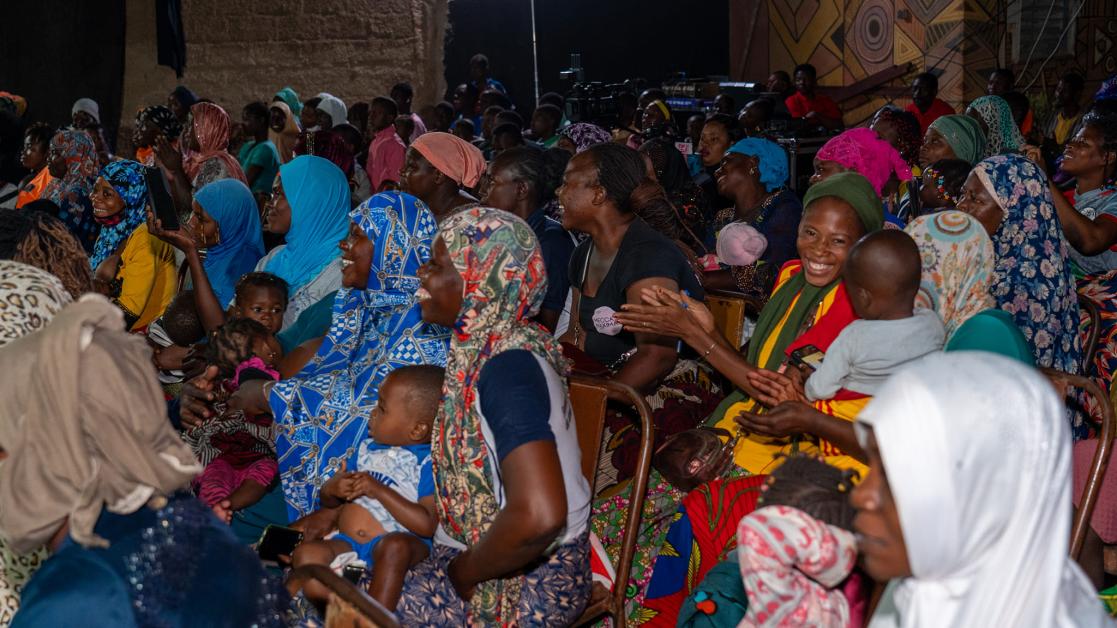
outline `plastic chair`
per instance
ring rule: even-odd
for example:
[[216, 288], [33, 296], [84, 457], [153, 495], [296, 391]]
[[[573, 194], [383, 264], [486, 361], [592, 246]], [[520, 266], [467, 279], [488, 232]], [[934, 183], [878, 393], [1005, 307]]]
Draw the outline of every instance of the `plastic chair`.
[[394, 614], [351, 583], [323, 565], [306, 565], [293, 570], [290, 579], [304, 583], [315, 579], [331, 591], [325, 621], [326, 628], [398, 628], [400, 625]]
[[582, 457], [582, 470], [591, 488], [591, 494], [596, 494], [596, 472], [601, 450], [606, 408], [610, 393], [626, 398], [637, 409], [640, 419], [640, 447], [634, 476], [630, 486], [625, 530], [621, 542], [621, 549], [616, 569], [617, 578], [612, 591], [608, 591], [600, 583], [595, 583], [586, 609], [575, 625], [585, 625], [607, 615], [612, 617], [614, 626], [625, 628], [625, 592], [634, 557], [651, 466], [654, 432], [651, 411], [645, 399], [629, 386], [605, 379], [571, 375], [569, 379], [570, 403], [575, 420]]

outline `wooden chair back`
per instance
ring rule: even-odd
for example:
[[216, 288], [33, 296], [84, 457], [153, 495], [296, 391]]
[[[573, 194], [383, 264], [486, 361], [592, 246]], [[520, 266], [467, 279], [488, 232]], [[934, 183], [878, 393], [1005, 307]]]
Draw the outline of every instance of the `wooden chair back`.
[[628, 505], [618, 562], [615, 566], [617, 577], [612, 591], [605, 591], [601, 585], [595, 583], [594, 591], [587, 609], [575, 625], [589, 624], [605, 615], [612, 616], [614, 626], [622, 628], [626, 625], [625, 608], [625, 593], [634, 558], [653, 454], [654, 429], [651, 410], [644, 398], [629, 386], [607, 379], [572, 375], [569, 379], [571, 405], [576, 424], [582, 456], [582, 469], [591, 487], [595, 488], [596, 471], [602, 448], [606, 407], [609, 398], [622, 399], [636, 407], [640, 422], [640, 446], [634, 475], [630, 483]]
[[323, 565], [306, 565], [293, 570], [288, 579], [302, 583], [315, 579], [331, 591], [325, 621], [326, 628], [399, 628], [400, 625], [394, 614], [351, 583]]
[[1114, 414], [1113, 405], [1110, 397], [1104, 394], [1100, 386], [1092, 379], [1044, 367], [1043, 372], [1055, 385], [1057, 389], [1065, 392], [1068, 387], [1077, 388], [1094, 397], [1102, 414], [1100, 426], [1099, 441], [1091, 465], [1087, 480], [1072, 526], [1072, 536], [1070, 552], [1071, 557], [1077, 559], [1081, 552], [1089, 524], [1100, 493], [1101, 483], [1105, 476], [1113, 446], [1113, 439], [1117, 429], [1117, 418]]
[[1081, 311], [1085, 313], [1090, 321], [1088, 335], [1083, 341], [1083, 360], [1081, 372], [1089, 374], [1098, 348], [1101, 326], [1099, 305], [1092, 299], [1079, 293], [1078, 300]]
[[757, 315], [763, 304], [757, 299], [743, 293], [724, 291], [710, 291], [706, 296], [705, 304], [712, 314], [718, 330], [731, 346], [739, 348], [745, 343], [745, 320], [750, 315]]

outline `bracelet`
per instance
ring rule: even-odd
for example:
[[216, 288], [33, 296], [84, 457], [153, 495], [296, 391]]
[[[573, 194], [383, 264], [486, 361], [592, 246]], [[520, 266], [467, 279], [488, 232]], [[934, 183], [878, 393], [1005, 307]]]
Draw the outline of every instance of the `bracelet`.
[[702, 355], [702, 359], [706, 359], [715, 347], [718, 341], [715, 339]]

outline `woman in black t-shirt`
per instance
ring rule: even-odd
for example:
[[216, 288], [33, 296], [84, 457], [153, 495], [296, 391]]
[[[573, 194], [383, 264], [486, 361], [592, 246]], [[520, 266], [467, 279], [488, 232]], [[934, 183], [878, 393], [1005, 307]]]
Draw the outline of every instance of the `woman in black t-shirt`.
[[701, 285], [685, 258], [672, 240], [654, 230], [638, 217], [631, 199], [641, 197], [640, 189], [656, 185], [647, 176], [643, 160], [637, 151], [614, 143], [596, 145], [577, 155], [569, 163], [558, 196], [564, 208], [563, 227], [587, 233], [590, 237], [575, 250], [570, 262], [570, 277], [577, 315], [564, 339], [611, 369], [614, 379], [645, 393], [651, 393], [676, 365], [678, 344], [676, 340], [653, 334], [632, 333], [622, 329], [612, 316], [626, 303], [641, 303], [641, 290], [661, 286], [673, 290], [686, 289], [696, 300], [705, 298]]

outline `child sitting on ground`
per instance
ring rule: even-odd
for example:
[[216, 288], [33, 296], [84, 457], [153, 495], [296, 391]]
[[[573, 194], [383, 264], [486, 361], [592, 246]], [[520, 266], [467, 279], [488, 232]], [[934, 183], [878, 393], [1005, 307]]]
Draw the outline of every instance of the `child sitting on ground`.
[[848, 499], [858, 473], [838, 469], [803, 453], [784, 457], [762, 486], [756, 509], [741, 519], [737, 527], [737, 549], [710, 570], [681, 606], [678, 627], [723, 626], [810, 626], [835, 627], [860, 626], [866, 610], [867, 594], [864, 578], [852, 570], [857, 557], [856, 541], [851, 531], [854, 511]]
[[[357, 454], [357, 471], [346, 472], [344, 466], [321, 489], [322, 507], [341, 507], [337, 534], [329, 539], [303, 542], [295, 551], [292, 561], [295, 567], [307, 564], [331, 565], [336, 571], [360, 561], [373, 571], [368, 593], [391, 610], [397, 605], [406, 571], [426, 557], [437, 523], [437, 517], [430, 451], [431, 428], [438, 410], [444, 376], [443, 368], [428, 365], [403, 366], [390, 373], [381, 383], [378, 401], [369, 418], [369, 438], [362, 442]], [[325, 590], [308, 582], [304, 592], [310, 600], [323, 601], [327, 595]]]
[[954, 209], [961, 196], [961, 189], [972, 168], [968, 161], [957, 159], [944, 159], [933, 163], [923, 170], [922, 177], [922, 182], [919, 195], [921, 215], [924, 215]]
[[233, 513], [259, 501], [276, 478], [277, 470], [271, 416], [266, 414], [250, 416], [227, 407], [223, 401], [244, 382], [253, 379], [278, 380], [275, 364], [281, 356], [279, 344], [272, 333], [259, 322], [244, 317], [228, 320], [212, 337], [206, 349], [206, 362], [217, 367], [221, 381], [215, 418], [191, 429], [183, 437], [206, 468], [195, 480], [195, 488], [200, 499], [214, 510], [218, 517], [228, 523]]
[[873, 395], [888, 376], [904, 365], [925, 355], [942, 349], [945, 341], [945, 329], [938, 315], [932, 310], [915, 310], [914, 303], [921, 281], [921, 258], [914, 240], [903, 231], [883, 230], [862, 238], [849, 253], [842, 275], [852, 307], [859, 319], [846, 326], [830, 346], [814, 372], [805, 380], [804, 393], [808, 401], [831, 399], [842, 389], [865, 395]]

